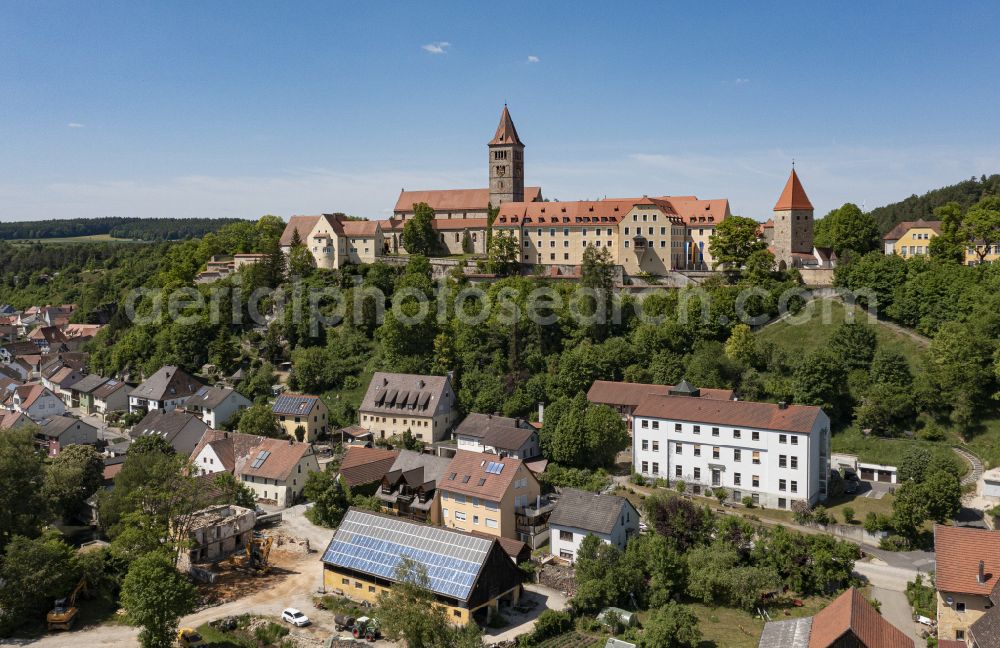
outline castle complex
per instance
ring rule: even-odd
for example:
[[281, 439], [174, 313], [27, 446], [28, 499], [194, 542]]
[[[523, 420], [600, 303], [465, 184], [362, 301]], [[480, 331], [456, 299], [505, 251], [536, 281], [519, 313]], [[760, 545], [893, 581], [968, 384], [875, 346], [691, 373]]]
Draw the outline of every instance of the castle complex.
[[[379, 221], [350, 220], [339, 214], [291, 217], [280, 242], [289, 251], [296, 231], [321, 268], [335, 269], [349, 263], [370, 263], [382, 257], [407, 254], [400, 238], [406, 221], [413, 217], [416, 204], [425, 203], [434, 211], [433, 227], [437, 234], [442, 255], [486, 254], [487, 229], [509, 233], [517, 242], [521, 264], [532, 266], [553, 266], [555, 272], [581, 265], [586, 247], [607, 248], [613, 262], [627, 274], [663, 276], [671, 272], [713, 270], [713, 261], [708, 244], [715, 227], [731, 214], [728, 200], [666, 195], [579, 201], [547, 201], [538, 186], [525, 186], [525, 147], [505, 104], [494, 136], [488, 143], [488, 188], [401, 191], [390, 219]], [[768, 222], [761, 228], [780, 267], [804, 267], [828, 264], [830, 258], [812, 247], [813, 209], [794, 168]], [[490, 209], [496, 210], [493, 222], [489, 223]]]

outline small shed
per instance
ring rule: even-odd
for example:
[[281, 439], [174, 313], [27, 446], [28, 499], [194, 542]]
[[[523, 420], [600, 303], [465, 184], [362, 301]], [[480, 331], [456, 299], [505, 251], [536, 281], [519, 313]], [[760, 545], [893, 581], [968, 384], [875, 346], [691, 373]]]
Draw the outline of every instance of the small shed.
[[624, 627], [632, 627], [637, 624], [638, 619], [635, 613], [616, 607], [606, 607], [597, 616], [597, 620], [606, 626], [609, 625], [609, 618], [614, 614]]

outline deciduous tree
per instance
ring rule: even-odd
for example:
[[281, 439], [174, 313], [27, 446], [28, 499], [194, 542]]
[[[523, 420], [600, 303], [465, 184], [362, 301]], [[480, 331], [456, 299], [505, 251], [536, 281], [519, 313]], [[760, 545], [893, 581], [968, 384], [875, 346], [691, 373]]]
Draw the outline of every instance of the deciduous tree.
[[44, 496], [49, 501], [53, 511], [65, 518], [81, 513], [88, 498], [102, 485], [104, 464], [102, 458], [93, 447], [81, 445], [69, 445], [53, 458], [46, 468], [43, 489]]
[[404, 223], [401, 239], [406, 251], [411, 255], [416, 255], [430, 256], [438, 247], [438, 239], [433, 227], [434, 211], [425, 203], [414, 204], [414, 215]]
[[724, 265], [737, 270], [743, 267], [753, 253], [767, 248], [767, 243], [758, 236], [759, 223], [753, 219], [737, 216], [730, 216], [717, 224], [709, 240], [709, 250], [714, 260], [713, 267], [717, 268]]
[[142, 627], [139, 636], [143, 648], [170, 648], [173, 644], [179, 619], [194, 610], [197, 593], [195, 588], [174, 566], [169, 556], [158, 551], [138, 558], [130, 566], [123, 583], [120, 599], [131, 622]]

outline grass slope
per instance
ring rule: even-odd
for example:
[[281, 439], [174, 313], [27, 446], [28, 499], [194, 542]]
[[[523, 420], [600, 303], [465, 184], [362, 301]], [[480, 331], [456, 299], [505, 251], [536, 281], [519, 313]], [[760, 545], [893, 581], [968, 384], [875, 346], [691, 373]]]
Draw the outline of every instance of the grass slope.
[[803, 313], [771, 324], [758, 331], [756, 335], [762, 341], [770, 341], [783, 348], [798, 355], [803, 355], [828, 345], [838, 325], [844, 322], [850, 311], [856, 321], [874, 325], [879, 347], [895, 351], [906, 357], [914, 374], [924, 371], [921, 360], [925, 348], [913, 339], [888, 327], [871, 317], [856, 305], [849, 311], [847, 306], [839, 301], [822, 299], [811, 301]]

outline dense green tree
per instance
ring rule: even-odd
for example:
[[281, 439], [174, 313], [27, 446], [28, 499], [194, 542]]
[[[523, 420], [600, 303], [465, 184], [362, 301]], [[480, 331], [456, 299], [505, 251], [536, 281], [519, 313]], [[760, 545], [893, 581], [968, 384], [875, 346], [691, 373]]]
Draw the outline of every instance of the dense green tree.
[[891, 384], [875, 384], [866, 389], [854, 411], [856, 423], [863, 429], [869, 429], [879, 436], [897, 436], [914, 425], [916, 415], [912, 393], [908, 387]]
[[291, 275], [301, 277], [308, 277], [313, 271], [315, 267], [315, 260], [308, 248], [303, 242], [298, 229], [296, 227], [293, 231], [288, 257], [288, 268]]
[[732, 332], [726, 342], [724, 348], [725, 356], [732, 361], [739, 362], [746, 366], [757, 366], [760, 360], [760, 354], [756, 339], [748, 325], [740, 323], [734, 326]]
[[912, 481], [907, 481], [897, 487], [893, 504], [893, 513], [891, 519], [891, 525], [897, 533], [905, 538], [913, 538], [920, 527], [927, 518], [927, 503], [922, 485]]
[[608, 406], [589, 403], [581, 392], [571, 399], [561, 399], [547, 409], [543, 427], [542, 442], [543, 450], [551, 460], [568, 467], [595, 468], [613, 464], [618, 453], [628, 446], [628, 434], [627, 427], [616, 412]]
[[[953, 421], [965, 427], [971, 424], [967, 410], [982, 402], [986, 397], [992, 376], [992, 351], [965, 325], [955, 322], [948, 322], [943, 325], [932, 341], [924, 360], [928, 379], [937, 392], [936, 402], [953, 404], [952, 416]], [[954, 409], [963, 402], [967, 409]]]
[[962, 221], [961, 230], [964, 235], [966, 244], [974, 249], [980, 263], [983, 263], [987, 255], [991, 252], [994, 245], [1000, 243], [1000, 196], [989, 196], [982, 199], [967, 211]]
[[821, 349], [808, 354], [801, 361], [794, 373], [794, 394], [796, 402], [809, 405], [820, 405], [835, 420], [844, 404], [844, 394], [842, 386], [847, 379], [847, 372], [840, 358], [830, 351]]
[[702, 634], [698, 625], [698, 617], [688, 608], [678, 603], [672, 601], [651, 612], [640, 638], [640, 645], [644, 648], [696, 648], [701, 644]]
[[901, 387], [909, 387], [913, 380], [909, 365], [905, 357], [898, 352], [882, 348], [878, 348], [875, 353], [869, 372], [870, 379], [873, 384], [895, 385]]
[[439, 245], [438, 238], [433, 228], [434, 211], [425, 203], [414, 204], [414, 215], [404, 223], [401, 239], [403, 246], [410, 255], [416, 254], [426, 256], [432, 255], [437, 249]]
[[329, 528], [337, 528], [349, 505], [349, 493], [335, 474], [326, 470], [308, 474], [302, 494], [314, 505], [307, 510], [307, 517], [315, 524]]
[[254, 405], [244, 410], [239, 420], [238, 429], [240, 433], [276, 438], [280, 438], [285, 435], [278, 423], [270, 405], [265, 403]]
[[641, 595], [645, 585], [645, 577], [639, 564], [632, 560], [628, 560], [620, 550], [591, 534], [583, 539], [577, 552], [577, 559], [575, 563], [577, 591], [572, 601], [573, 607], [578, 610], [588, 612], [595, 612], [607, 606], [626, 606]]
[[197, 592], [194, 586], [176, 569], [168, 556], [160, 552], [154, 552], [138, 558], [130, 566], [123, 582], [120, 599], [130, 621], [142, 628], [139, 635], [141, 645], [145, 648], [169, 648], [173, 645], [180, 617], [193, 611], [196, 603]]
[[671, 549], [683, 555], [692, 547], [707, 543], [713, 530], [713, 517], [710, 509], [696, 505], [690, 500], [672, 495], [648, 497], [644, 503], [646, 515], [654, 529], [666, 539]]
[[939, 261], [963, 264], [967, 245], [961, 230], [962, 222], [962, 207], [956, 202], [950, 202], [934, 209], [934, 215], [940, 222], [940, 233], [931, 239], [928, 246], [928, 251], [931, 257]]
[[520, 253], [516, 236], [511, 232], [500, 231], [493, 234], [490, 238], [487, 253], [487, 268], [489, 272], [502, 276], [507, 276], [516, 273], [519, 267]]
[[830, 350], [838, 355], [843, 365], [850, 369], [855, 368], [868, 369], [874, 357], [877, 345], [877, 339], [874, 328], [862, 322], [844, 322], [837, 327], [829, 345]]
[[932, 462], [932, 455], [928, 449], [919, 445], [911, 445], [907, 447], [897, 465], [897, 475], [899, 483], [912, 480], [919, 483], [923, 482], [929, 468]]
[[253, 490], [243, 482], [239, 480], [230, 472], [223, 471], [216, 474], [212, 480], [213, 487], [220, 492], [220, 498], [223, 502], [251, 509], [256, 509], [256, 496]]
[[377, 603], [382, 634], [390, 640], [405, 642], [406, 648], [447, 648], [454, 632], [450, 625], [444, 608], [436, 604], [435, 596], [429, 589], [429, 579], [424, 566], [408, 558], [403, 558], [396, 569], [393, 587], [379, 595]]
[[61, 539], [58, 533], [52, 532], [36, 538], [14, 536], [5, 547], [0, 568], [0, 579], [3, 583], [0, 594], [0, 636], [7, 636], [10, 630], [27, 622], [33, 622], [50, 609], [53, 601], [68, 594], [80, 576], [80, 572], [75, 551]]
[[928, 518], [938, 523], [944, 523], [955, 518], [961, 509], [962, 488], [957, 476], [944, 470], [936, 469], [930, 471], [922, 485], [923, 494]]
[[862, 212], [858, 206], [852, 203], [847, 203], [832, 211], [816, 224], [820, 234], [817, 238], [816, 246], [832, 247], [839, 257], [848, 251], [861, 255], [878, 250], [881, 244], [881, 237], [875, 222], [871, 215]]
[[599, 248], [589, 245], [584, 251], [581, 268], [580, 287], [586, 291], [590, 291], [592, 295], [587, 295], [582, 292], [579, 298], [581, 302], [578, 311], [583, 316], [592, 320], [588, 327], [590, 337], [596, 341], [604, 340], [610, 330], [614, 295], [614, 264], [608, 248]]
[[33, 439], [34, 426], [26, 426], [0, 432], [0, 551], [16, 535], [32, 537], [37, 535], [46, 519], [47, 503], [43, 495], [44, 474], [42, 460], [36, 452]]
[[102, 458], [92, 446], [76, 445], [69, 445], [53, 458], [46, 468], [43, 487], [43, 495], [49, 501], [52, 511], [66, 519], [83, 512], [86, 500], [102, 486], [104, 464]]
[[754, 253], [767, 248], [767, 243], [758, 236], [759, 223], [751, 218], [732, 216], [725, 219], [716, 226], [712, 235], [709, 240], [709, 250], [714, 260], [714, 268], [725, 266], [739, 271]]

